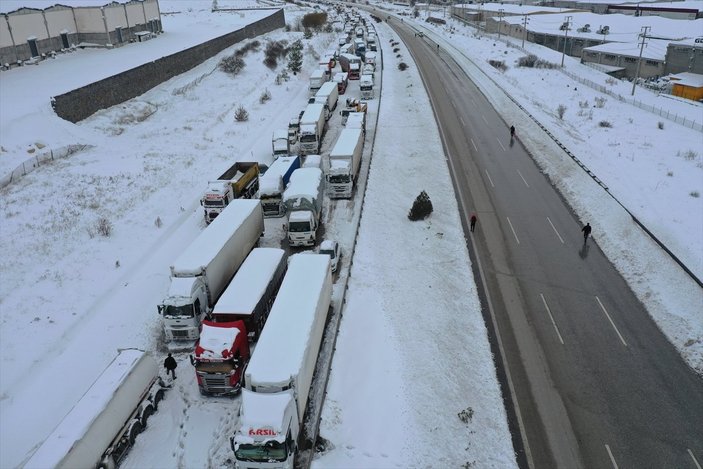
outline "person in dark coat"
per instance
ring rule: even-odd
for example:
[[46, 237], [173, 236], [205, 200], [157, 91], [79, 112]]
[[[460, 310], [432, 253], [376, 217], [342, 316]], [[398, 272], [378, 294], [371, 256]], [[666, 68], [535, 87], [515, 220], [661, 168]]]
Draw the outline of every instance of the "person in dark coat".
[[583, 227], [581, 231], [583, 232], [584, 240], [584, 244], [586, 244], [588, 236], [590, 235], [592, 229], [589, 222], [588, 224], [587, 222], [586, 226]]
[[171, 353], [169, 353], [167, 357], [164, 361], [164, 366], [167, 371], [167, 375], [170, 372], [174, 380], [176, 379], [175, 370], [177, 366], [177, 361], [173, 358]]
[[472, 213], [470, 219], [470, 231], [473, 232], [477, 221], [477, 217], [475, 213]]

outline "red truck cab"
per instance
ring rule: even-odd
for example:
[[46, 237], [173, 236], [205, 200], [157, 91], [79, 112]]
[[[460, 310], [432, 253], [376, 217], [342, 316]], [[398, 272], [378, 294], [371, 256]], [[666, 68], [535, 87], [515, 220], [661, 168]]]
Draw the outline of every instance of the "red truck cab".
[[201, 394], [218, 396], [239, 394], [243, 384], [244, 376], [244, 371], [250, 359], [249, 343], [244, 321], [240, 321], [217, 323], [205, 320], [202, 324], [200, 337], [195, 346], [195, 357], [191, 356], [191, 362], [195, 368], [196, 376]]

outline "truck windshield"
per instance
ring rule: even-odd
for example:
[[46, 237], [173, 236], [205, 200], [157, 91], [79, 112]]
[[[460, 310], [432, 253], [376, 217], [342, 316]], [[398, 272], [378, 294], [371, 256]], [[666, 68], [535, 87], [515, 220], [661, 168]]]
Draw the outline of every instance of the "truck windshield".
[[328, 179], [330, 183], [348, 183], [350, 179], [349, 175], [330, 175]]
[[224, 203], [223, 199], [205, 199], [203, 203], [204, 207], [224, 207]]
[[268, 440], [264, 445], [250, 444], [240, 444], [235, 453], [236, 458], [241, 461], [272, 462], [284, 462], [287, 458], [287, 447], [285, 443], [281, 443], [274, 440]]
[[190, 317], [190, 318], [194, 317], [193, 307], [192, 303], [187, 305], [179, 306], [166, 305], [164, 313], [164, 316], [181, 317]]
[[310, 226], [308, 222], [290, 222], [289, 225], [288, 231], [291, 232], [306, 232], [310, 231]]
[[316, 135], [312, 134], [305, 134], [301, 136], [300, 141], [303, 142], [316, 142], [317, 140]]

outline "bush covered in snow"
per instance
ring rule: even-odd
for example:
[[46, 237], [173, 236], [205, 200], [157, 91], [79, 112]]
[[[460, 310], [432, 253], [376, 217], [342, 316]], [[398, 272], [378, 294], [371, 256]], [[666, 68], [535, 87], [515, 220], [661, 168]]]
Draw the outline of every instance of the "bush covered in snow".
[[225, 57], [221, 59], [218, 65], [220, 69], [224, 72], [235, 76], [239, 74], [245, 65], [243, 58], [233, 55], [234, 56]]
[[488, 59], [488, 63], [495, 68], [503, 72], [505, 72], [506, 71], [508, 67], [506, 65], [504, 61], [502, 61], [490, 59], [489, 61]]

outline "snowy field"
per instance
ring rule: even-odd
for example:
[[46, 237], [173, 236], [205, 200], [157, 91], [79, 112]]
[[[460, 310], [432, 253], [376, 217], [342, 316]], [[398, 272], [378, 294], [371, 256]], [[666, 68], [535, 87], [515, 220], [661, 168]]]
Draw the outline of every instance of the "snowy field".
[[[321, 34], [306, 42], [304, 71], [279, 87], [274, 81], [277, 72], [263, 66], [263, 51], [248, 53], [244, 72], [235, 78], [213, 71], [220, 56], [232, 54], [233, 48], [129, 102], [101, 112], [74, 126], [52, 114], [49, 97], [92, 80], [94, 54], [104, 54], [125, 69], [152, 44], [148, 60], [192, 45], [193, 36], [204, 40], [221, 20], [219, 35], [263, 13], [212, 13], [199, 2], [161, 1], [163, 11], [181, 11], [163, 18], [166, 33], [155, 40], [110, 51], [84, 51], [0, 74], [0, 170], [8, 172], [28, 156], [27, 150], [84, 142], [94, 147], [34, 171], [0, 192], [0, 236], [2, 287], [0, 294], [0, 467], [14, 467], [22, 463], [79, 398], [119, 348], [136, 347], [152, 350], [163, 359], [156, 305], [168, 289], [168, 265], [204, 227], [198, 200], [207, 181], [237, 160], [270, 163], [270, 135], [305, 107], [308, 77], [317, 64], [311, 53], [324, 51], [337, 34]], [[321, 428], [332, 449], [315, 461], [317, 467], [455, 467], [472, 461], [479, 467], [511, 467], [515, 463], [457, 209], [436, 126], [424, 113], [403, 113], [403, 121], [388, 117], [409, 108], [429, 106], [407, 49], [400, 51], [411, 69], [399, 73], [395, 56], [386, 50], [393, 33], [384, 22], [376, 26], [386, 59], [377, 133], [365, 202]], [[612, 193], [696, 272], [703, 272], [703, 206], [699, 194], [703, 191], [700, 134], [607, 97], [603, 107], [593, 107], [599, 94], [555, 70], [524, 70], [510, 65], [524, 53], [497, 41], [475, 37], [472, 29], [450, 22], [456, 30], [434, 27], [424, 31], [467, 63], [481, 88], [502, 87], [545, 125], [607, 185]], [[570, 160], [544, 153], [535, 155], [580, 216], [594, 225], [594, 238], [620, 269], [657, 322], [692, 367], [703, 372], [702, 292], [637, 229], [618, 205], [593, 184]], [[185, 355], [179, 357], [179, 379], [126, 461], [126, 467], [224, 467], [232, 464], [228, 438], [235, 422], [236, 400], [201, 398]], [[421, 186], [429, 192], [436, 210], [428, 221], [410, 224], [405, 215]], [[398, 163], [420, 147], [424, 168], [431, 157], [435, 173], [397, 172]], [[701, 113], [702, 108], [638, 90], [638, 95], [679, 112]], [[520, 138], [537, 149], [546, 137], [527, 124], [517, 124]], [[606, 76], [567, 58], [567, 70], [605, 84]], [[283, 235], [279, 221], [268, 220], [264, 245], [278, 246]], [[511, 101], [493, 96], [508, 125], [518, 118]], [[103, 216], [113, 223], [109, 239], [95, 235], [94, 225]], [[353, 231], [341, 215], [330, 229], [346, 240]], [[418, 327], [429, 310], [435, 315], [432, 334], [418, 335]], [[553, 63], [561, 59], [554, 51], [530, 45], [530, 51]], [[296, 40], [302, 33], [277, 31], [259, 40]], [[235, 123], [232, 114], [240, 104], [251, 112], [248, 123]], [[510, 66], [503, 74], [485, 62], [498, 56]], [[464, 424], [456, 414], [471, 407], [473, 419]], [[286, 5], [288, 24], [302, 11]], [[262, 105], [258, 98], [265, 87], [273, 98]], [[629, 84], [609, 84], [627, 95]], [[567, 109], [562, 120], [555, 113], [562, 102]], [[597, 124], [605, 119], [613, 125], [608, 129]], [[439, 461], [434, 450], [439, 448], [446, 458]]]

